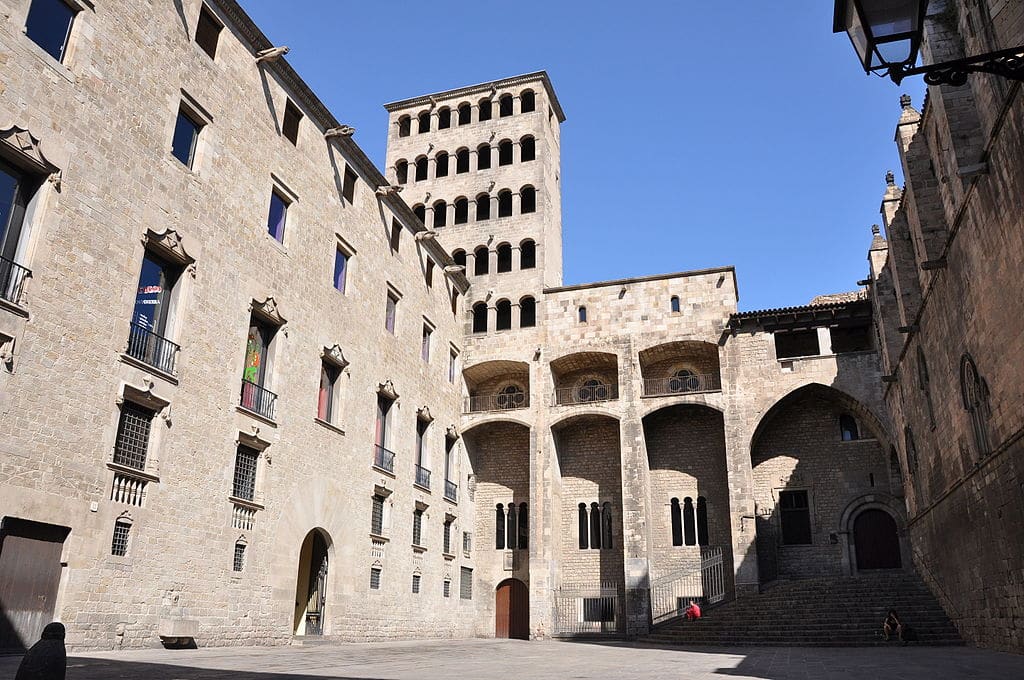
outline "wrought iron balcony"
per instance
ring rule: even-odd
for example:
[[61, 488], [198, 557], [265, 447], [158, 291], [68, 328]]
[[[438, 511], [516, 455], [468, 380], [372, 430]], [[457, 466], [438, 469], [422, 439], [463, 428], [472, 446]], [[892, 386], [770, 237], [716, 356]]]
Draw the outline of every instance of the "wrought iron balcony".
[[453, 482], [449, 480], [445, 480], [444, 498], [453, 502], [457, 502], [457, 496], [458, 486]]
[[596, 384], [586, 384], [578, 387], [562, 388], [556, 389], [554, 395], [554, 405], [574, 405], [613, 400], [618, 398], [618, 388], [617, 384], [594, 383]]
[[250, 381], [242, 379], [240, 405], [244, 408], [249, 410], [271, 420], [274, 419], [277, 395], [262, 386]]
[[719, 374], [691, 374], [657, 378], [644, 379], [644, 396], [669, 396], [678, 394], [719, 391], [721, 390], [721, 380]]
[[180, 349], [178, 345], [136, 323], [132, 322], [126, 352], [130, 356], [157, 369], [166, 373], [173, 374], [175, 370], [176, 358]]
[[24, 287], [24, 283], [25, 279], [31, 276], [31, 271], [25, 267], [5, 258], [0, 257], [0, 298], [15, 304], [20, 304]]
[[431, 471], [419, 465], [415, 465], [415, 484], [426, 489], [430, 489], [430, 479]]
[[375, 445], [374, 458], [374, 466], [393, 474], [394, 468], [394, 463], [395, 453], [380, 445]]
[[528, 408], [530, 404], [529, 393], [521, 392], [507, 392], [496, 394], [471, 396], [466, 399], [464, 411], [468, 413], [477, 412], [499, 411]]

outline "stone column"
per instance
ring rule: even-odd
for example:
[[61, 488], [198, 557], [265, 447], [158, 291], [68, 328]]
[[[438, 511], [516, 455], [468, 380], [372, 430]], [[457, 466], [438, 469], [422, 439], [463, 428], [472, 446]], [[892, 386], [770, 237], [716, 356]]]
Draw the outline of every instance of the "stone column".
[[447, 204], [446, 226], [450, 226], [455, 224], [455, 206], [454, 202]]
[[491, 168], [493, 169], [499, 167], [499, 144], [492, 142], [490, 147], [491, 157]]

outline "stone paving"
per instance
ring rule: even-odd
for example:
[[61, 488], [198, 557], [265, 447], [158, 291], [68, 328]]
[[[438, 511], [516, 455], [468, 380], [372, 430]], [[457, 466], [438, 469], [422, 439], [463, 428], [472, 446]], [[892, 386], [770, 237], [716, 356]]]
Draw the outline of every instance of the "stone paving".
[[[1024, 656], [963, 647], [808, 648], [679, 648], [629, 644], [543, 641], [535, 642], [480, 640], [317, 645], [270, 648], [207, 648], [195, 650], [143, 650], [73, 654], [69, 659], [67, 680], [110, 680], [124, 678], [151, 680], [213, 680], [245, 678], [255, 680], [311, 680], [321, 678], [394, 680], [443, 680], [489, 678], [525, 680], [607, 678], [621, 679], [738, 678], [773, 680], [889, 680], [1004, 679], [1024, 677]], [[18, 657], [0, 658], [0, 679], [13, 678]]]

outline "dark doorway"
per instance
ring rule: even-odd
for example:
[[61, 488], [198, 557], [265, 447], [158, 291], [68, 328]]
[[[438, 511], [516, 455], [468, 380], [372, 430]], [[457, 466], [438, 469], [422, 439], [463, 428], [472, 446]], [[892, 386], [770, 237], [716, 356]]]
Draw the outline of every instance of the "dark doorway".
[[53, 620], [62, 567], [61, 558], [63, 543], [69, 533], [69, 528], [9, 517], [5, 517], [0, 524], [0, 650], [24, 650], [38, 640], [44, 626]]
[[900, 546], [896, 522], [890, 514], [880, 509], [870, 509], [859, 513], [854, 522], [854, 538], [858, 571], [876, 569], [893, 569], [901, 567]]
[[498, 585], [496, 592], [496, 616], [495, 637], [500, 638], [505, 638], [529, 640], [529, 598], [527, 586], [523, 582], [516, 579], [507, 579]]
[[296, 606], [295, 631], [297, 635], [319, 636], [324, 634], [325, 611], [329, 557], [327, 540], [320, 530], [314, 529], [305, 537], [300, 554], [299, 569], [296, 590]]

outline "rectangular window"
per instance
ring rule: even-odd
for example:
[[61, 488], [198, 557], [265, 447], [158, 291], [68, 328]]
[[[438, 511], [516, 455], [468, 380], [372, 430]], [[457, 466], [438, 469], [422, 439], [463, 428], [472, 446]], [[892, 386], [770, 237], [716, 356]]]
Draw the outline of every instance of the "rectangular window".
[[421, 347], [421, 357], [423, 361], [429, 363], [431, 346], [432, 328], [425, 323], [422, 330]]
[[345, 294], [347, 279], [347, 274], [349, 255], [340, 249], [336, 249], [336, 256], [334, 265], [333, 282], [334, 288], [340, 292]]
[[450, 354], [448, 372], [448, 381], [453, 384], [455, 384], [457, 372], [457, 363], [458, 355], [455, 350], [451, 350]]
[[277, 328], [253, 316], [250, 322], [246, 344], [240, 405], [245, 408], [256, 412], [269, 418], [273, 418], [275, 407], [276, 395], [269, 391], [269, 379], [268, 366], [271, 344], [276, 333]]
[[413, 537], [412, 541], [413, 545], [420, 546], [422, 545], [422, 521], [423, 511], [419, 509], [414, 510], [413, 523]]
[[460, 572], [460, 599], [472, 599], [473, 582], [472, 584], [473, 570], [468, 567], [461, 567]]
[[192, 170], [198, 137], [203, 125], [187, 113], [183, 108], [179, 108], [172, 143], [172, 155], [188, 168]]
[[274, 190], [271, 195], [267, 226], [268, 232], [273, 238], [279, 242], [283, 243], [287, 214], [289, 203], [278, 191]]
[[833, 354], [852, 352], [869, 351], [872, 347], [872, 337], [871, 326], [857, 326], [844, 328], [836, 327], [830, 328], [831, 345]]
[[472, 548], [472, 534], [469, 532], [463, 532], [462, 537], [463, 541], [463, 549], [464, 555], [468, 557], [470, 555]]
[[334, 407], [335, 395], [337, 384], [341, 371], [335, 366], [326, 362], [322, 362], [321, 369], [320, 383], [318, 395], [318, 412], [317, 417], [321, 420], [330, 423], [334, 423]]
[[144, 255], [141, 267], [131, 323], [144, 331], [162, 336], [167, 335], [169, 317], [171, 306], [171, 295], [181, 272], [180, 267], [174, 266], [147, 251]]
[[432, 259], [428, 258], [426, 262], [425, 277], [427, 287], [432, 287], [433, 277], [433, 273], [435, 268], [435, 264]]
[[196, 28], [195, 39], [196, 44], [213, 59], [215, 59], [219, 37], [222, 26], [209, 9], [204, 5], [201, 9]]
[[299, 126], [303, 116], [302, 112], [298, 108], [289, 98], [286, 103], [282, 124], [282, 133], [284, 137], [290, 141], [293, 145], [297, 145]]
[[25, 25], [25, 34], [51, 56], [61, 63], [65, 55], [69, 37], [76, 12], [72, 7], [62, 0], [32, 0]]
[[451, 520], [445, 520], [443, 527], [443, 552], [446, 554], [451, 554], [451, 534], [452, 524]]
[[383, 535], [383, 520], [385, 497], [379, 494], [375, 494], [372, 498], [371, 529], [371, 533], [378, 536]]
[[380, 589], [382, 569], [377, 567], [372, 567], [370, 571], [370, 589], [378, 590]]
[[244, 569], [246, 545], [242, 543], [236, 543], [234, 547], [233, 566], [233, 572], [240, 572]]
[[20, 303], [24, 280], [29, 274], [28, 270], [16, 263], [21, 249], [22, 229], [27, 206], [38, 184], [0, 160], [0, 297], [16, 304]]
[[126, 401], [121, 405], [120, 418], [115, 443], [113, 463], [139, 470], [145, 470], [146, 461], [154, 412], [130, 401]]
[[601, 598], [583, 598], [582, 603], [582, 620], [585, 622], [614, 622], [615, 618], [615, 599], [610, 597], [603, 597]]
[[780, 517], [782, 528], [783, 544], [789, 545], [812, 544], [812, 538], [808, 494], [807, 490], [783, 491], [779, 494]]
[[451, 580], [445, 579], [443, 583], [443, 597], [450, 598], [451, 594]]
[[250, 501], [254, 499], [256, 480], [257, 461], [259, 456], [259, 452], [243, 445], [239, 445], [236, 456], [233, 479], [232, 497]]
[[413, 574], [412, 579], [412, 591], [415, 595], [420, 593], [421, 575], [417, 574]]
[[399, 250], [402, 231], [402, 225], [397, 220], [393, 220], [391, 226], [390, 240], [389, 245], [393, 253], [397, 253]]
[[393, 293], [389, 291], [387, 295], [385, 327], [387, 331], [393, 334], [395, 333], [396, 316], [396, 312], [398, 300], [397, 296]]
[[346, 202], [350, 204], [354, 204], [354, 197], [356, 185], [358, 177], [354, 170], [346, 164], [344, 176], [343, 189], [343, 197]]
[[375, 444], [380, 447], [387, 447], [390, 439], [389, 427], [390, 423], [389, 415], [393, 401], [382, 394], [378, 394], [376, 420]]
[[115, 556], [126, 556], [128, 548], [131, 523], [119, 520], [115, 522], [111, 547], [111, 554]]
[[776, 349], [776, 355], [778, 359], [794, 357], [815, 356], [820, 354], [817, 329], [787, 332], [774, 332], [774, 337]]

